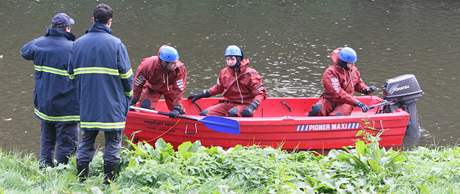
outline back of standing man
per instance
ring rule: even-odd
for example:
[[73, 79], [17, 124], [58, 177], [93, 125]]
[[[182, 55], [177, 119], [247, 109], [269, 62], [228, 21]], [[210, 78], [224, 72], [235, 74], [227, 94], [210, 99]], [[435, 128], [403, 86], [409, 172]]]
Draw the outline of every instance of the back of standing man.
[[72, 45], [75, 37], [71, 32], [70, 26], [75, 23], [73, 19], [64, 13], [58, 13], [51, 19], [51, 28], [47, 29], [46, 34], [29, 42], [22, 47], [21, 52], [22, 57], [28, 60], [33, 60], [35, 71], [34, 112], [41, 122], [40, 153], [40, 168], [54, 166], [54, 158], [60, 163], [64, 164], [68, 162], [68, 157], [75, 152], [77, 144], [78, 126], [79, 117], [78, 104], [76, 98], [75, 87], [67, 72], [68, 64], [71, 54]]
[[131, 86], [132, 78], [132, 71], [126, 47], [119, 38], [113, 36], [111, 28], [113, 11], [111, 7], [105, 4], [98, 4], [94, 10], [93, 15], [93, 19], [94, 23], [84, 36], [75, 41], [69, 71], [73, 75], [77, 82], [77, 88], [81, 119], [80, 127], [82, 131], [79, 145], [77, 151], [77, 169], [81, 181], [84, 181], [88, 175], [89, 169], [89, 164], [92, 160], [96, 150], [95, 145], [95, 140], [99, 131], [104, 131], [105, 143], [105, 147], [103, 156], [104, 164], [105, 183], [111, 182], [119, 170], [121, 141], [129, 102], [132, 94]]

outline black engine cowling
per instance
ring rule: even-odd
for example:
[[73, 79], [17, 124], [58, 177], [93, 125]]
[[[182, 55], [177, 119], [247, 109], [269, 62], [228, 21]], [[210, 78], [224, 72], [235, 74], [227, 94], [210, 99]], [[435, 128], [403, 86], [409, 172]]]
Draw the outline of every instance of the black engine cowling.
[[420, 87], [419, 84], [414, 75], [410, 74], [407, 74], [399, 76], [387, 80], [384, 85], [383, 96], [384, 100], [392, 102], [392, 105], [388, 105], [383, 107], [383, 112], [392, 112], [397, 108], [401, 108], [406, 111], [410, 114], [410, 120], [406, 132], [404, 140], [404, 146], [413, 146], [417, 144], [420, 138], [421, 134], [421, 130], [419, 122], [417, 115], [416, 102], [423, 96], [423, 92]]

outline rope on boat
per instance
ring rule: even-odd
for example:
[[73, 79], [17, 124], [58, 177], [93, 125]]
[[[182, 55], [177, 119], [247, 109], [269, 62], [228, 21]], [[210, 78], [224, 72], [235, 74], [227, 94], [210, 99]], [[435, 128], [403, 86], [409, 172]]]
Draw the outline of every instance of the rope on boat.
[[154, 141], [160, 138], [164, 135], [166, 134], [171, 130], [177, 126], [181, 120], [179, 117], [174, 125], [169, 128], [164, 132], [155, 138], [150, 140], [146, 141], [147, 143], [150, 142]]

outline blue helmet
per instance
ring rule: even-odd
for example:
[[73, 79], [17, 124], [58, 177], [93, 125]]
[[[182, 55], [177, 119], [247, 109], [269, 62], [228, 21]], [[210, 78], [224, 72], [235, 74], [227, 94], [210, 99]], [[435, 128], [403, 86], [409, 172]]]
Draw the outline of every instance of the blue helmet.
[[179, 59], [179, 55], [177, 50], [170, 46], [164, 45], [160, 47], [159, 52], [159, 58], [164, 61], [169, 62], [174, 62], [178, 60]]
[[349, 47], [344, 47], [339, 51], [339, 55], [338, 55], [340, 60], [345, 61], [345, 62], [354, 64], [357, 60], [357, 55], [354, 49], [353, 49]]
[[225, 51], [224, 56], [238, 56], [243, 57], [243, 53], [242, 50], [237, 46], [235, 45], [231, 45], [227, 47]]

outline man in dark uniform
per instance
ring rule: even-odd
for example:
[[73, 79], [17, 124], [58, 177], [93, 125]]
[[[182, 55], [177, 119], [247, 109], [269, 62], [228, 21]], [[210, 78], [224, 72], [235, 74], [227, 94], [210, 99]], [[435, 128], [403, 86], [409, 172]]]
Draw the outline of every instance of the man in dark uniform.
[[40, 168], [50, 166], [54, 166], [54, 157], [58, 163], [66, 164], [69, 157], [76, 151], [77, 142], [79, 114], [75, 88], [73, 81], [70, 80], [67, 71], [68, 64], [71, 54], [72, 45], [75, 37], [71, 32], [70, 26], [75, 23], [73, 19], [64, 13], [58, 13], [51, 19], [51, 27], [47, 30], [46, 34], [29, 42], [22, 47], [21, 54], [24, 59], [32, 60], [35, 65], [35, 69], [34, 112], [41, 122], [40, 153]]
[[81, 139], [77, 151], [77, 169], [81, 181], [85, 180], [88, 175], [89, 165], [95, 153], [95, 140], [99, 131], [104, 131], [105, 141], [105, 148], [103, 157], [104, 161], [104, 171], [106, 184], [112, 181], [119, 169], [121, 141], [127, 113], [129, 101], [132, 94], [131, 86], [132, 82], [132, 71], [126, 47], [119, 38], [113, 36], [111, 28], [113, 11], [111, 7], [105, 4], [98, 4], [94, 10], [93, 15], [94, 24], [87, 32], [84, 36], [75, 41], [69, 71], [76, 79], [81, 118], [80, 127], [82, 131]]

